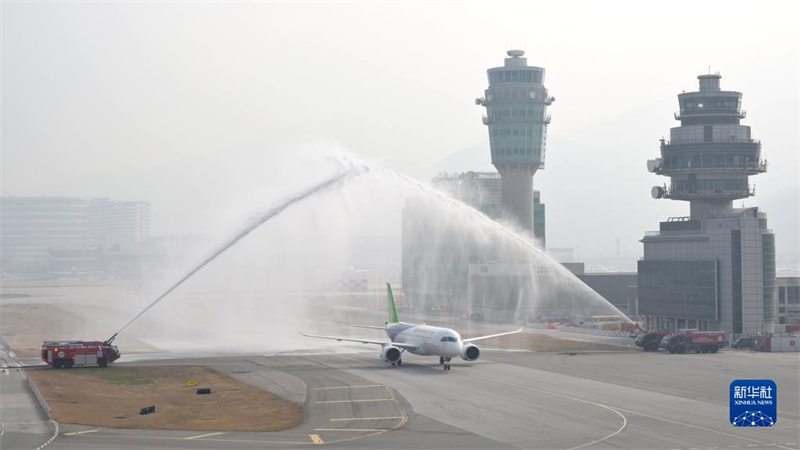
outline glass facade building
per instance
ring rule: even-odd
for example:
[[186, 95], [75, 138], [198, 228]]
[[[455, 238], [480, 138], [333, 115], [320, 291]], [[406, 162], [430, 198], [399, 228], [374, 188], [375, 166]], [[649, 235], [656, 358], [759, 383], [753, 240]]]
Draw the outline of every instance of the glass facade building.
[[643, 260], [638, 262], [639, 308], [647, 310], [652, 315], [711, 321], [715, 321], [719, 319], [717, 260], [677, 261], [662, 260], [648, 261]]

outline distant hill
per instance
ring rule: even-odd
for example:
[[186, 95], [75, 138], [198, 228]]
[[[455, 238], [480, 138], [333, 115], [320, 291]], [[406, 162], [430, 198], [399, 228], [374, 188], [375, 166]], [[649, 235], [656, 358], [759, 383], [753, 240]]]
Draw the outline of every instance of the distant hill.
[[442, 172], [465, 172], [469, 171], [482, 172], [496, 172], [491, 162], [489, 142], [485, 141], [465, 149], [454, 152], [443, 158], [425, 169], [422, 174], [426, 182], [436, 175]]

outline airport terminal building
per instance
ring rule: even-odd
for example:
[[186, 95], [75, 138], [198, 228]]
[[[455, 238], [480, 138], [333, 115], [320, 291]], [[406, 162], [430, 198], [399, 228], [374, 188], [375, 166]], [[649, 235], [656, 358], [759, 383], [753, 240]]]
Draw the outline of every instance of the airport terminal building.
[[638, 264], [638, 312], [648, 318], [650, 328], [672, 330], [687, 328], [724, 331], [734, 337], [767, 332], [774, 321], [776, 308], [773, 300], [776, 275], [775, 235], [767, 226], [767, 215], [756, 207], [734, 208], [733, 201], [755, 196], [755, 189], [748, 183], [749, 176], [766, 172], [766, 162], [761, 157], [761, 142], [751, 137], [751, 127], [739, 124], [746, 114], [741, 108], [741, 92], [720, 90], [720, 74], [699, 75], [700, 91], [678, 94], [680, 109], [674, 116], [682, 125], [671, 129], [670, 139], [661, 141], [660, 158], [648, 161], [648, 171], [670, 178], [670, 184], [652, 188], [653, 197], [690, 202], [690, 216], [672, 218], [660, 223], [658, 231], [647, 232], [643, 239], [644, 255]]
[[113, 253], [124, 253], [151, 233], [151, 210], [149, 202], [111, 200], [104, 198], [92, 198], [45, 196], [1, 196], [0, 201], [0, 248], [2, 256], [1, 264], [4, 272], [21, 273], [65, 272], [92, 272], [104, 270], [104, 256]]

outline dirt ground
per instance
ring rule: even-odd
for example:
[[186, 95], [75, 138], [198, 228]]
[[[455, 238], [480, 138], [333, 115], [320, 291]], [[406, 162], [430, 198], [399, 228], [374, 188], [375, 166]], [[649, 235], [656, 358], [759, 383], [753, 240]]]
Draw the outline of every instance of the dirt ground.
[[[56, 306], [44, 304], [2, 304], [0, 308], [0, 337], [19, 355], [23, 357], [40, 355], [43, 340], [103, 340], [108, 338], [113, 332], [110, 327], [97, 323], [64, 310]], [[138, 340], [125, 336], [121, 336], [114, 342], [126, 353], [145, 353], [157, 351], [158, 349]]]
[[[212, 431], [278, 431], [293, 428], [301, 422], [303, 417], [302, 407], [272, 394], [238, 382], [226, 376], [206, 368], [197, 366], [163, 367], [122, 367], [113, 365], [106, 368], [43, 369], [29, 372], [50, 407], [55, 420], [65, 423], [119, 428]], [[211, 395], [196, 395], [196, 388], [184, 386], [187, 380], [198, 380], [198, 387], [211, 388]], [[156, 414], [139, 415], [139, 409], [155, 404]]]
[[492, 348], [531, 350], [546, 352], [564, 352], [587, 351], [635, 351], [636, 349], [621, 346], [598, 343], [559, 339], [544, 334], [536, 333], [521, 333], [512, 335], [500, 337], [485, 341], [484, 347]]
[[[519, 350], [528, 350], [546, 352], [600, 351], [636, 351], [636, 348], [608, 344], [562, 339], [533, 331], [535, 332], [526, 332], [500, 337], [478, 342], [477, 345], [482, 348], [493, 348]], [[450, 327], [455, 329], [465, 338], [492, 334], [512, 330], [516, 327], [512, 325], [492, 325], [480, 324], [462, 325], [452, 323], [438, 322], [431, 325]]]

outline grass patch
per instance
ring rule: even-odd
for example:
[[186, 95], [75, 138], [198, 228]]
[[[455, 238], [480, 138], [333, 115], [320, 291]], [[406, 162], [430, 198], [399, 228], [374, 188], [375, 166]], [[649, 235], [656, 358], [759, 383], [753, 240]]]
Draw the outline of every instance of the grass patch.
[[[105, 368], [86, 368], [33, 370], [28, 372], [47, 401], [55, 420], [66, 423], [117, 428], [211, 431], [279, 431], [296, 427], [303, 419], [302, 406], [283, 399], [273, 394], [239, 382], [207, 368], [198, 366], [146, 367], [131, 367], [121, 365]], [[200, 387], [212, 388], [212, 395], [196, 395], [195, 388], [186, 388], [185, 383], [189, 380], [197, 380]], [[139, 408], [156, 405], [156, 414], [139, 416]]]
[[88, 368], [82, 369], [84, 375], [93, 376], [115, 385], [146, 385], [153, 384], [152, 380], [147, 380], [131, 375], [130, 372], [125, 369], [120, 369], [119, 366], [111, 366], [106, 368]]
[[632, 351], [637, 349], [629, 347], [592, 342], [579, 341], [564, 339], [560, 339], [544, 334], [533, 332], [527, 332], [497, 338], [489, 340], [485, 345], [492, 348], [533, 350], [543, 352], [568, 352], [591, 351]]

